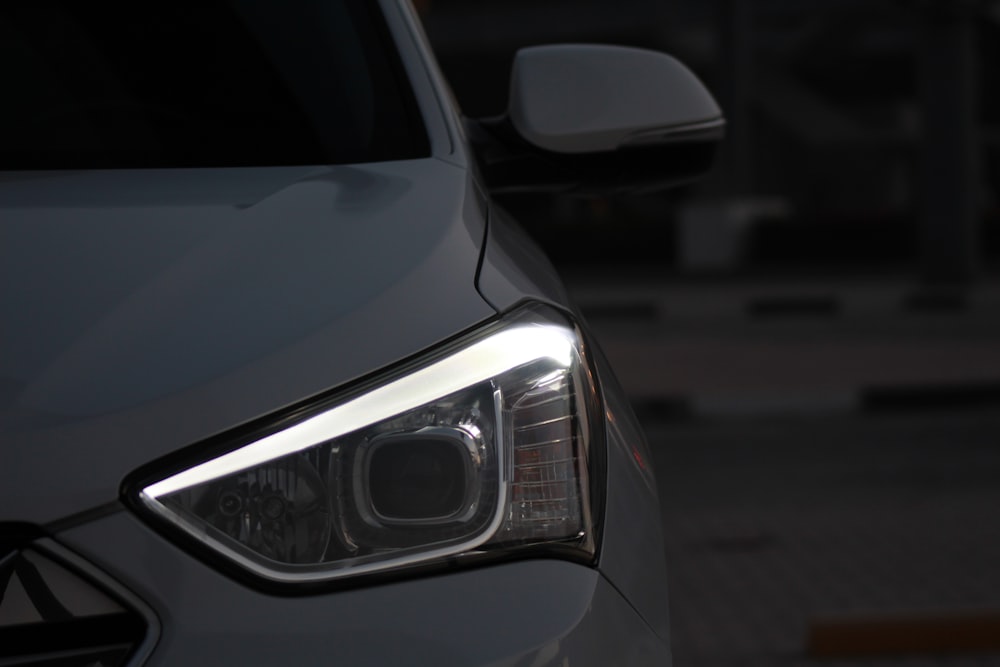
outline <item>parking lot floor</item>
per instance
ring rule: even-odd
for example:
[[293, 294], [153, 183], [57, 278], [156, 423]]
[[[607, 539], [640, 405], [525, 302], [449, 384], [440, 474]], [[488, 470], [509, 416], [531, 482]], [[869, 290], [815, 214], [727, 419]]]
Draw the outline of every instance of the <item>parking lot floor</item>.
[[798, 666], [853, 667], [1000, 667], [1000, 279], [988, 277], [960, 291], [929, 291], [908, 276], [780, 277], [680, 280], [640, 267], [633, 270], [568, 272], [568, 285], [638, 409], [652, 447], [661, 494], [676, 667]]
[[[921, 649], [918, 635], [963, 619], [957, 632], [968, 634], [968, 625], [988, 618], [992, 624], [977, 632], [995, 632], [1000, 603], [1000, 413], [994, 410], [952, 410], [894, 414], [743, 418], [646, 422], [660, 487], [669, 577], [674, 654], [676, 667], [775, 665], [970, 666], [1000, 665], [1000, 634], [989, 640], [997, 651], [982, 650], [982, 639], [958, 643], [958, 651]], [[916, 627], [902, 649], [877, 640], [862, 651], [846, 637], [818, 647], [809, 635], [832, 621], [870, 621], [888, 618], [930, 621], [931, 626]]]

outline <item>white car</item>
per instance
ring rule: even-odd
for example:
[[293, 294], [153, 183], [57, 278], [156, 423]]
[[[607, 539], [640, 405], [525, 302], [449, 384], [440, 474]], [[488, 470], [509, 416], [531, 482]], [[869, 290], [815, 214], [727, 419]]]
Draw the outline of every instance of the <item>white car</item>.
[[669, 665], [669, 637], [661, 527], [647, 447], [620, 389], [546, 259], [490, 199], [498, 190], [649, 188], [690, 179], [706, 168], [724, 121], [712, 98], [688, 70], [667, 55], [625, 48], [576, 45], [531, 48], [519, 53], [512, 75], [510, 113], [488, 121], [463, 119], [452, 103], [406, 0], [188, 1], [124, 3], [37, 0], [0, 4], [3, 97], [0, 114], [0, 628], [1, 665]]

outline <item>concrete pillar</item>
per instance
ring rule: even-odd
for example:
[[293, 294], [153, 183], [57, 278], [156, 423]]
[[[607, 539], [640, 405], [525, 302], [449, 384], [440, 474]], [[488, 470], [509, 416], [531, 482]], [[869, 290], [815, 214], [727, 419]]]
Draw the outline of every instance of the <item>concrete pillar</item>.
[[753, 177], [752, 122], [754, 89], [753, 84], [754, 39], [753, 26], [753, 10], [754, 0], [720, 0], [720, 29], [723, 72], [721, 82], [721, 104], [727, 119], [726, 137], [721, 157], [725, 163], [723, 192], [730, 196], [751, 195], [754, 190]]
[[923, 110], [922, 175], [920, 211], [922, 278], [926, 287], [959, 287], [967, 284], [976, 276], [979, 266], [979, 240], [982, 208], [981, 171], [982, 165], [977, 78], [976, 16], [973, 3], [962, 0], [935, 0], [924, 5], [919, 43], [919, 73]]

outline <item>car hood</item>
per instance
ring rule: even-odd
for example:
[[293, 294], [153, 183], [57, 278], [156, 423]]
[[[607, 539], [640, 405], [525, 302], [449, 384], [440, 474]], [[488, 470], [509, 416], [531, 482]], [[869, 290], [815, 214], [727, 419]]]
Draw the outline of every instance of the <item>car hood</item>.
[[435, 159], [361, 166], [13, 173], [0, 175], [0, 431], [3, 463], [0, 467], [0, 519], [44, 523], [114, 500], [124, 475], [151, 460], [375, 371], [438, 343], [496, 314], [476, 291], [475, 276], [485, 224], [465, 170]]

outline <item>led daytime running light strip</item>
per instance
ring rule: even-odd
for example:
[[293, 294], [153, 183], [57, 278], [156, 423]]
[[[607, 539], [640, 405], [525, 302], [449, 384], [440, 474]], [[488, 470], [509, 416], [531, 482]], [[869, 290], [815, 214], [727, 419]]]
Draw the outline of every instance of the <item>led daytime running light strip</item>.
[[252, 468], [284, 456], [305, 450], [397, 414], [401, 414], [444, 396], [492, 378], [521, 365], [548, 358], [565, 368], [572, 366], [575, 345], [573, 333], [558, 325], [523, 325], [497, 332], [430, 365], [283, 430], [260, 439], [234, 451], [191, 468], [146, 487], [140, 495], [148, 502], [170, 494]]

